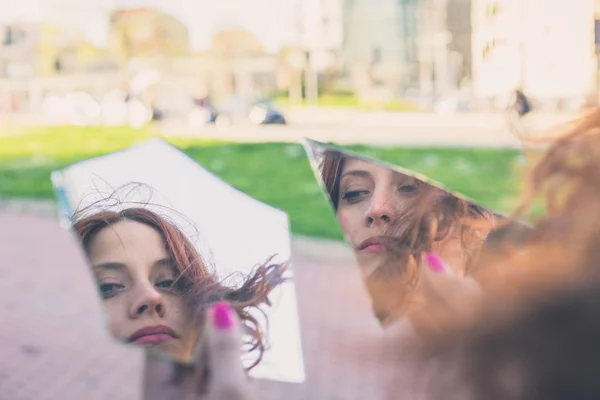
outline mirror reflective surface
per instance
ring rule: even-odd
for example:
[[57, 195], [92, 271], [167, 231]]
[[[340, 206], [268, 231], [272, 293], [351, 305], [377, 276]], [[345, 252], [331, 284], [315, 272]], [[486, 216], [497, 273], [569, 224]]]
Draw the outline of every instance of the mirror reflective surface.
[[516, 242], [530, 228], [518, 221], [507, 224], [504, 216], [483, 207], [458, 194], [452, 193], [423, 176], [334, 146], [307, 140], [305, 145], [316, 176], [333, 208], [345, 237], [353, 250], [372, 303], [375, 316], [384, 327], [405, 316], [409, 307], [419, 279], [419, 269], [426, 254], [432, 252], [441, 257], [454, 275], [461, 276], [475, 276], [479, 271], [474, 270], [475, 260], [486, 252], [494, 250], [495, 237], [512, 234]]
[[237, 309], [245, 328], [243, 358], [253, 377], [293, 382], [303, 382], [304, 373], [296, 299], [290, 260], [289, 220], [287, 215], [240, 192], [207, 171], [193, 160], [161, 139], [152, 139], [125, 150], [75, 164], [52, 175], [53, 186], [60, 206], [62, 222], [75, 233], [86, 255], [106, 312], [106, 323], [113, 336], [120, 341], [146, 347], [150, 350], [185, 363], [191, 363], [202, 335], [206, 310], [214, 303], [225, 300]]

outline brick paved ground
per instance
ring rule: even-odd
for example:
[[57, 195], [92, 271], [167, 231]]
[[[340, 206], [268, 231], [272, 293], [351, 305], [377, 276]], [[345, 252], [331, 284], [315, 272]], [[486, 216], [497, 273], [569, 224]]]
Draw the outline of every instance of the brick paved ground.
[[[139, 384], [142, 371], [142, 355], [140, 350], [113, 343], [103, 327], [100, 302], [90, 290], [92, 283], [81, 254], [70, 235], [51, 216], [52, 208], [20, 206], [20, 212], [8, 211], [4, 202], [5, 210], [0, 209], [0, 307], [2, 311], [2, 327], [0, 331], [0, 400], [101, 399], [139, 399]], [[383, 364], [377, 352], [382, 350], [369, 351], [372, 357], [365, 357], [363, 344], [377, 342], [381, 333], [372, 316], [367, 298], [351, 256], [343, 245], [298, 238], [294, 240], [294, 255], [307, 381], [302, 384], [286, 384], [264, 381], [255, 382], [256, 398], [261, 400], [328, 399], [384, 399], [386, 382], [392, 370]]]

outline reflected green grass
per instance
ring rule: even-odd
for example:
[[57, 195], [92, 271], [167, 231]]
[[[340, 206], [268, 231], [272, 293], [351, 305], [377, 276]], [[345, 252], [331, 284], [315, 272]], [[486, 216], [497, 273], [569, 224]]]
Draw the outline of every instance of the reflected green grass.
[[[285, 143], [230, 143], [196, 139], [181, 138], [168, 140], [210, 171], [238, 189], [257, 199], [287, 212], [290, 216], [293, 233], [328, 238], [341, 238], [341, 233], [331, 209], [317, 183], [301, 145]], [[65, 167], [73, 163], [119, 150], [155, 136], [151, 130], [133, 130], [129, 128], [34, 128], [24, 135], [0, 138], [0, 197], [16, 197], [50, 199], [54, 196], [49, 178], [51, 171]], [[365, 146], [350, 146], [349, 149], [418, 171], [442, 183], [451, 190], [459, 192], [487, 207], [504, 212], [512, 210], [516, 203], [521, 180], [519, 152], [513, 150], [499, 149], [404, 148], [380, 148]]]

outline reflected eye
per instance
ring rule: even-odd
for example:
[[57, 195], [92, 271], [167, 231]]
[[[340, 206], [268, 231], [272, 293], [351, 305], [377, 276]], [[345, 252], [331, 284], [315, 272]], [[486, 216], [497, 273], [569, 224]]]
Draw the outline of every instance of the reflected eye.
[[163, 280], [156, 283], [155, 286], [161, 289], [171, 290], [172, 289], [177, 289], [174, 287], [175, 281], [171, 279], [167, 280]]
[[103, 283], [99, 285], [99, 288], [103, 298], [106, 299], [114, 296], [117, 295], [120, 290], [124, 289], [124, 285], [116, 283]]
[[403, 193], [412, 193], [416, 191], [417, 191], [418, 188], [417, 185], [404, 185], [400, 187], [399, 191]]
[[362, 197], [363, 197], [369, 193], [368, 191], [364, 190], [356, 190], [354, 191], [348, 191], [344, 193], [342, 197], [344, 201], [351, 202], [349, 203], [360, 201]]
[[164, 281], [157, 282], [156, 285], [158, 287], [165, 288], [169, 288], [173, 286], [174, 280], [162, 280]]

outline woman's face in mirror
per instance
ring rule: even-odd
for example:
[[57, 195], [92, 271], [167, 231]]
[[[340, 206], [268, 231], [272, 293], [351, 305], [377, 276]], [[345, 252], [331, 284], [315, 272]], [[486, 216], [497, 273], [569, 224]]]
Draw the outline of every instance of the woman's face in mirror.
[[[389, 272], [395, 270], [405, 271], [405, 268], [398, 268], [398, 255], [390, 244], [396, 232], [401, 232], [412, 207], [421, 206], [431, 199], [441, 196], [444, 192], [414, 178], [374, 163], [355, 158], [349, 157], [345, 159], [340, 176], [337, 214], [340, 224], [356, 253], [359, 264], [366, 275]], [[452, 228], [443, 241], [434, 242], [432, 250], [442, 257], [457, 274], [464, 274], [465, 256], [459, 228]], [[486, 232], [492, 227], [486, 222], [483, 227]]]
[[192, 318], [177, 287], [176, 281], [178, 277], [177, 269], [172, 264], [161, 235], [154, 229], [146, 225], [135, 221], [123, 220], [102, 229], [91, 239], [88, 248], [88, 254], [109, 318], [110, 328], [114, 336], [126, 342], [155, 347], [164, 352], [177, 358], [187, 358], [193, 346], [194, 338], [191, 322]]
[[397, 224], [399, 215], [413, 204], [415, 198], [419, 193], [420, 188], [417, 180], [373, 163], [354, 158], [346, 158], [340, 177], [340, 185], [337, 214], [340, 223], [357, 255], [359, 263], [364, 270], [373, 271], [385, 263], [397, 259], [391, 251], [389, 240], [391, 233]]

